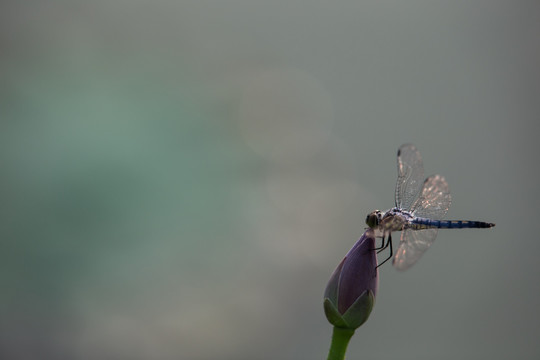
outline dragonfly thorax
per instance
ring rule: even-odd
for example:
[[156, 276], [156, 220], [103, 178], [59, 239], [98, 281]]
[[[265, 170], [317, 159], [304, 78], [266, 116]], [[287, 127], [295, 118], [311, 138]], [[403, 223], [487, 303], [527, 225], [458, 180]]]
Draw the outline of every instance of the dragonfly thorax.
[[400, 209], [396, 207], [383, 212], [378, 210], [376, 210], [367, 215], [366, 220], [366, 224], [371, 228], [380, 230], [384, 232], [400, 231], [405, 229], [410, 222], [413, 218], [413, 215], [407, 211]]

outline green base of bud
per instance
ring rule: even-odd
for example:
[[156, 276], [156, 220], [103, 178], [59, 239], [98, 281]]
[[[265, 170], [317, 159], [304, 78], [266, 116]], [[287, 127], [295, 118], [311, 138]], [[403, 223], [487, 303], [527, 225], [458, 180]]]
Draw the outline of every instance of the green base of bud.
[[374, 293], [370, 290], [364, 292], [347, 310], [344, 314], [340, 314], [335, 303], [334, 305], [329, 298], [324, 298], [324, 308], [325, 314], [329, 322], [336, 327], [346, 329], [356, 329], [366, 322], [373, 308], [375, 301]]

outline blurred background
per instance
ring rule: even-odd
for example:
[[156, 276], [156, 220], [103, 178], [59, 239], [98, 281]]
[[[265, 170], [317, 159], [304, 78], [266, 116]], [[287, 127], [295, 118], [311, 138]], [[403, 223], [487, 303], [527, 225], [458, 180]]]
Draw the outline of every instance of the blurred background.
[[538, 261], [540, 246], [536, 228], [538, 207], [540, 83], [540, 4], [536, 1], [283, 1], [223, 0], [63, 2], [65, 1], [2, 1], [0, 12], [0, 358], [10, 359], [325, 359], [332, 331], [323, 314], [322, 293], [333, 270], [364, 230], [364, 218], [371, 210], [393, 207], [397, 148], [408, 141], [416, 144], [423, 156], [426, 174], [443, 173], [450, 185], [454, 201], [447, 218], [496, 222], [495, 229], [441, 231], [434, 245], [415, 267], [401, 274], [388, 263], [381, 269], [378, 301], [368, 322], [355, 333], [348, 351], [349, 359], [530, 359], [540, 356], [540, 287]]

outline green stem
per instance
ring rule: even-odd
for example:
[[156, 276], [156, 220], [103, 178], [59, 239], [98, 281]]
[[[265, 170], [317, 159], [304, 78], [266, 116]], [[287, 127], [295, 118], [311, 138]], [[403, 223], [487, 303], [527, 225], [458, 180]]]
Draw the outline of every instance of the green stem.
[[334, 327], [333, 331], [331, 344], [328, 356], [328, 360], [344, 360], [348, 344], [355, 331], [356, 330]]

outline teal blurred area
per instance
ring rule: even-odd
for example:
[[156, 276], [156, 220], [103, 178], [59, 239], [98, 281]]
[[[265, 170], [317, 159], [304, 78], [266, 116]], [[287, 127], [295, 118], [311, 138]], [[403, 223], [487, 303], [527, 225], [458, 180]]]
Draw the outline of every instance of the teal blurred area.
[[306, 359], [325, 357], [332, 332], [323, 315], [322, 292], [335, 266], [363, 232], [366, 213], [393, 206], [396, 149], [403, 143], [414, 142], [423, 154], [426, 173], [441, 173], [449, 181], [454, 201], [448, 217], [496, 222], [496, 228], [485, 231], [441, 232], [435, 245], [415, 267], [402, 275], [387, 265], [381, 269], [380, 288], [374, 312], [350, 343], [349, 358], [474, 359], [538, 358], [540, 288], [537, 255], [540, 250], [535, 224], [538, 199], [538, 123], [540, 87], [540, 5], [535, 1], [291, 1], [208, 0], [168, 1], [3, 1], [0, 13], [0, 359]]

